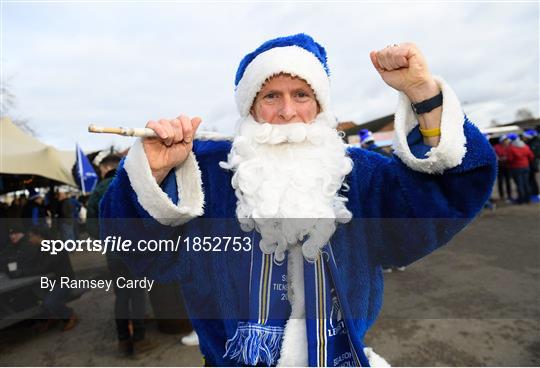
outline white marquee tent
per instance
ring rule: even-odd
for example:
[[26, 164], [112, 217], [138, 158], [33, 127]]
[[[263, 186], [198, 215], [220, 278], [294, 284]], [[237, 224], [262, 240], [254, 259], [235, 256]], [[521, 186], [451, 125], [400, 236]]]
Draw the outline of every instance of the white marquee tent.
[[37, 175], [76, 187], [77, 186], [71, 173], [71, 169], [75, 161], [75, 151], [61, 151], [49, 145], [43, 143], [23, 131], [18, 127], [8, 118], [2, 118], [0, 121], [0, 174]]

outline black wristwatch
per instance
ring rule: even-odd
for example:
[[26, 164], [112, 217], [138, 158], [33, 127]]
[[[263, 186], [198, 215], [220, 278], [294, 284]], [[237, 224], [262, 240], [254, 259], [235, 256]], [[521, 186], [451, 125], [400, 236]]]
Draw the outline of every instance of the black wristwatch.
[[422, 114], [429, 112], [438, 107], [442, 105], [443, 101], [443, 97], [442, 90], [438, 95], [415, 104], [411, 102], [411, 106], [413, 110], [417, 115]]

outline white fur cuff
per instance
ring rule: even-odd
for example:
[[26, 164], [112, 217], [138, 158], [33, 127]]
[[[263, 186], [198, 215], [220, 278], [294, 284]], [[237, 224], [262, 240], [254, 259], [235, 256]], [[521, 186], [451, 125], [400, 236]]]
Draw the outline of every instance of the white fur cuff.
[[410, 168], [416, 171], [432, 174], [439, 174], [446, 170], [460, 165], [466, 152], [466, 140], [463, 129], [464, 119], [464, 114], [462, 110], [458, 99], [454, 92], [446, 83], [442, 78], [434, 77], [442, 91], [443, 101], [441, 123], [441, 137], [438, 146], [432, 148], [426, 155], [427, 158], [419, 159], [412, 154], [407, 141], [407, 136], [418, 123], [416, 116], [410, 105], [410, 101], [404, 93], [400, 92], [399, 101], [395, 117], [395, 136], [393, 145], [394, 153]]
[[137, 196], [140, 205], [154, 218], [163, 225], [168, 225], [175, 226], [183, 224], [194, 218], [203, 215], [204, 198], [201, 175], [197, 162], [193, 153], [190, 153], [186, 161], [175, 169], [178, 194], [180, 205], [174, 204], [167, 195], [160, 187], [153, 176], [140, 139], [137, 140], [129, 151], [125, 161], [124, 166], [130, 180], [131, 185]]
[[363, 348], [364, 353], [368, 359], [369, 363], [371, 367], [390, 367], [390, 364], [383, 358], [374, 352], [372, 348], [368, 347]]

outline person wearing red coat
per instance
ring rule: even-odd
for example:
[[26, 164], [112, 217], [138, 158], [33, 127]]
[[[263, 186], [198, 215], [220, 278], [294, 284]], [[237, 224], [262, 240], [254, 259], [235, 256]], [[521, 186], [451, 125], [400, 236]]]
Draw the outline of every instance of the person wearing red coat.
[[[499, 198], [502, 200], [512, 201], [512, 193], [510, 177], [510, 172], [508, 166], [508, 152], [510, 144], [510, 140], [506, 134], [503, 134], [499, 139], [499, 143], [495, 144], [493, 148], [494, 148], [497, 157], [498, 169], [497, 182]], [[506, 198], [505, 197], [505, 191], [506, 193]]]
[[518, 191], [518, 195], [517, 204], [529, 203], [530, 199], [530, 189], [528, 180], [530, 168], [530, 165], [534, 159], [534, 155], [528, 146], [522, 141], [519, 138], [516, 134], [509, 134], [508, 137], [512, 141], [507, 152], [508, 153], [507, 158], [508, 165], [511, 174], [516, 184]]

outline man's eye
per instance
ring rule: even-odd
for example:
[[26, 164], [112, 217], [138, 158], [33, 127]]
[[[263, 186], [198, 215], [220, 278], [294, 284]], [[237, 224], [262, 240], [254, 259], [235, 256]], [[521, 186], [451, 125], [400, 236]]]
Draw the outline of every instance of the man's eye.
[[301, 100], [305, 100], [311, 97], [310, 96], [308, 93], [301, 91], [300, 91], [296, 93], [296, 98], [300, 99]]
[[276, 98], [276, 94], [274, 93], [270, 93], [266, 95], [265, 94], [265, 99], [272, 99]]

